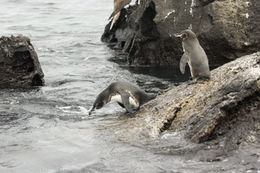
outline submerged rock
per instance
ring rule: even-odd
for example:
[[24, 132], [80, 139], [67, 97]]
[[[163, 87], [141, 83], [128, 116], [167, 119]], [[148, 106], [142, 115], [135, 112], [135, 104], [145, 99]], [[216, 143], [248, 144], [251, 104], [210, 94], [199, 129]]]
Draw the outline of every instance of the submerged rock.
[[109, 30], [110, 22], [106, 27], [102, 38], [103, 42], [114, 43], [114, 47], [119, 48], [128, 53], [128, 63], [136, 65], [177, 65], [182, 54], [182, 49], [180, 40], [173, 37], [173, 35], [189, 27], [196, 33], [201, 44], [208, 56], [210, 65], [220, 65], [231, 60], [247, 54], [255, 52], [260, 49], [260, 32], [258, 27], [260, 24], [260, 1], [250, 0], [246, 1], [240, 0], [236, 1], [222, 0], [187, 0], [183, 1], [177, 0], [145, 0], [138, 6], [131, 6], [123, 11], [119, 19], [111, 31]]
[[16, 37], [13, 36], [9, 37], [1, 37], [0, 40], [0, 88], [25, 88], [33, 86], [44, 86], [44, 78], [43, 80], [44, 75], [41, 68], [37, 55], [32, 44], [31, 43], [29, 38], [24, 36], [18, 36]]
[[143, 106], [140, 111], [136, 114], [134, 118], [128, 118], [115, 127], [110, 127], [110, 129], [116, 130], [116, 134], [120, 139], [129, 141], [134, 140], [138, 140], [144, 138], [150, 138], [155, 139], [159, 137], [161, 133], [167, 130], [184, 133], [185, 138], [192, 142], [199, 143], [215, 139], [220, 139], [229, 145], [227, 147], [235, 147], [242, 141], [255, 142], [259, 144], [260, 130], [260, 78], [260, 52], [245, 56], [224, 65], [212, 71], [212, 76], [210, 81], [201, 82], [194, 84], [190, 84], [184, 83], [161, 94], [154, 100]]

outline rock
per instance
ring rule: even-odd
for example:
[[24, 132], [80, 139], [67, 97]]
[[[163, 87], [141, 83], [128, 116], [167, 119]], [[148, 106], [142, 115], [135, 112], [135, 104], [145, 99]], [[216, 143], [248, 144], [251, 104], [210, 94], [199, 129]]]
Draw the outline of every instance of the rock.
[[260, 120], [260, 51], [253, 54], [239, 58], [212, 71], [212, 76], [210, 81], [201, 82], [194, 84], [190, 84], [184, 83], [163, 93], [153, 100], [142, 107], [133, 118], [129, 118], [125, 120], [113, 127], [109, 127], [110, 130], [115, 130], [118, 137], [123, 140], [139, 140], [145, 138], [157, 139], [161, 133], [167, 130], [184, 133], [185, 138], [195, 143], [199, 143], [219, 138], [224, 139], [226, 143], [230, 143], [229, 147], [236, 147], [242, 140], [250, 142], [259, 142], [260, 136], [259, 130]]
[[35, 86], [44, 86], [44, 78], [43, 80], [44, 75], [41, 68], [38, 58], [37, 54], [34, 49], [33, 45], [31, 43], [29, 38], [24, 36], [20, 36], [14, 37], [15, 36], [7, 37], [0, 37], [0, 88], [25, 88]]
[[173, 35], [189, 27], [196, 33], [201, 44], [208, 56], [210, 64], [214, 66], [223, 64], [238, 57], [258, 51], [260, 48], [260, 32], [258, 27], [260, 24], [260, 1], [252, 0], [245, 1], [241, 0], [236, 1], [222, 0], [187, 0], [183, 1], [175, 0], [146, 0], [139, 6], [132, 6], [125, 10], [123, 12], [113, 29], [109, 31], [110, 22], [106, 27], [102, 40], [109, 43], [114, 43], [114, 46], [121, 49], [129, 54], [128, 59], [129, 63], [135, 65], [177, 65], [182, 54], [182, 49], [180, 40], [173, 37]]

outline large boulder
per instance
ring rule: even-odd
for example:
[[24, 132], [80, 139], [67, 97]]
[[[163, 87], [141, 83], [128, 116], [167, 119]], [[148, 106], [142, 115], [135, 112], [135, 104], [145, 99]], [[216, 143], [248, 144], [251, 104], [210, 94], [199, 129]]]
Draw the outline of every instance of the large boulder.
[[166, 130], [170, 130], [174, 132], [182, 132], [187, 140], [198, 143], [220, 138], [230, 147], [237, 146], [241, 141], [246, 140], [260, 144], [260, 94], [260, 52], [245, 56], [224, 65], [212, 71], [212, 76], [210, 81], [201, 82], [194, 84], [190, 84], [184, 83], [161, 94], [156, 99], [149, 102], [140, 109], [133, 118], [129, 118], [114, 126], [109, 127], [110, 130], [114, 130], [119, 139], [129, 141], [147, 138], [156, 139]]
[[109, 30], [110, 22], [106, 27], [103, 35], [102, 40], [109, 43], [114, 43], [114, 47], [119, 48], [128, 53], [128, 63], [136, 65], [168, 65], [177, 64], [183, 52], [182, 51], [181, 43], [179, 39], [174, 38], [174, 34], [190, 27], [196, 33], [201, 44], [208, 56], [211, 65], [220, 65], [238, 57], [258, 51], [260, 48], [260, 33], [259, 29], [260, 21], [260, 1], [254, 0], [232, 0], [187, 0], [183, 1], [177, 0], [143, 0], [142, 5], [136, 6], [131, 6], [122, 12], [122, 14], [112, 30]]
[[31, 43], [29, 38], [24, 36], [18, 36], [16, 37], [13, 36], [9, 37], [1, 37], [0, 40], [0, 88], [26, 88], [34, 86], [44, 86], [44, 78], [43, 80], [44, 75], [41, 68], [37, 55], [32, 44]]

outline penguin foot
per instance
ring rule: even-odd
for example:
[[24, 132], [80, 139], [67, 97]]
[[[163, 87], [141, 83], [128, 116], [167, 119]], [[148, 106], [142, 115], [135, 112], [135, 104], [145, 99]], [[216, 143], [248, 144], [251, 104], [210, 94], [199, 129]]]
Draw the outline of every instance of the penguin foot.
[[197, 81], [201, 81], [204, 82], [204, 81], [208, 82], [210, 79], [210, 77], [197, 77], [197, 79], [196, 77]]
[[197, 83], [198, 82], [197, 79], [193, 79], [188, 81], [187, 80], [187, 85], [192, 85]]
[[139, 108], [134, 108], [136, 109], [127, 110], [127, 108], [125, 114], [129, 116], [133, 116], [141, 109]]
[[208, 77], [197, 77], [193, 79], [189, 81], [188, 80], [188, 85], [196, 84], [197, 83], [202, 83], [207, 82], [211, 79]]
[[123, 114], [126, 115], [128, 117], [135, 117], [136, 111], [130, 112], [127, 111]]

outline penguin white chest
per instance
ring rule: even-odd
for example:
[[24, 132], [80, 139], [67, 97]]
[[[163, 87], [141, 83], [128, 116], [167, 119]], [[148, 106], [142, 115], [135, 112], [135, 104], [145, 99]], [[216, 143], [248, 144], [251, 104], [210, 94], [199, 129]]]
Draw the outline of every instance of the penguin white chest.
[[120, 103], [123, 104], [122, 98], [121, 95], [117, 94], [118, 95], [114, 95], [111, 97], [111, 101], [115, 101]]
[[[117, 94], [111, 97], [111, 101], [115, 101], [120, 103], [123, 104], [124, 104], [122, 100], [122, 98], [120, 94]], [[139, 105], [137, 101], [133, 98], [132, 98], [130, 95], [129, 100], [130, 105], [136, 108], [140, 106]]]

